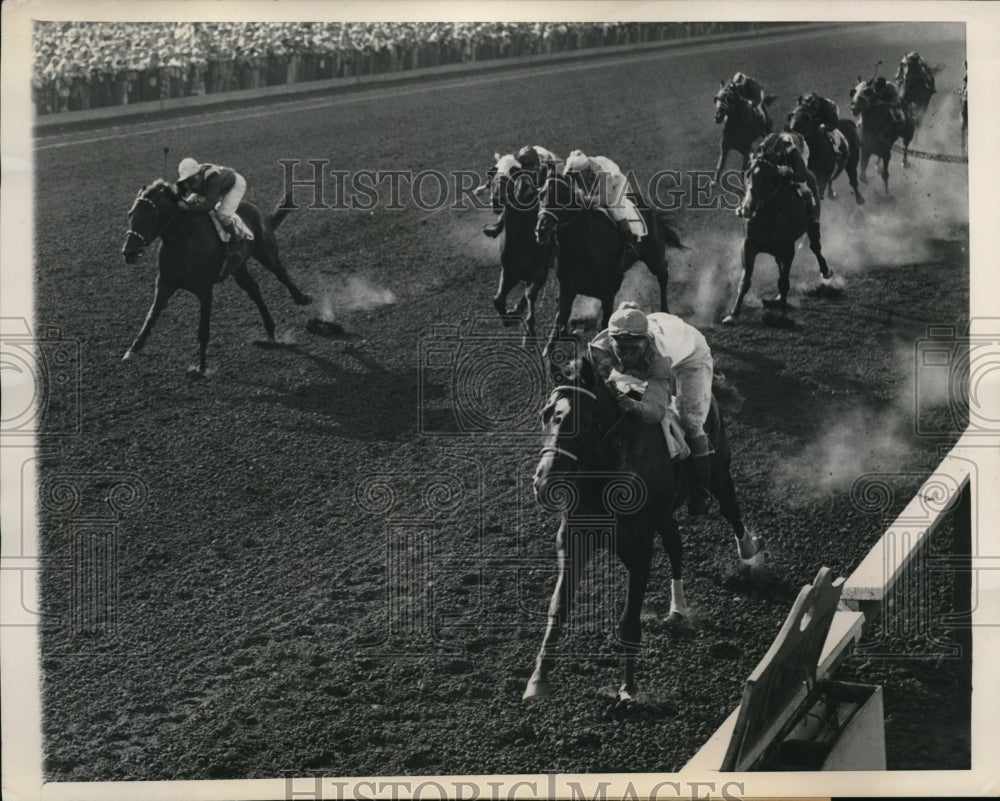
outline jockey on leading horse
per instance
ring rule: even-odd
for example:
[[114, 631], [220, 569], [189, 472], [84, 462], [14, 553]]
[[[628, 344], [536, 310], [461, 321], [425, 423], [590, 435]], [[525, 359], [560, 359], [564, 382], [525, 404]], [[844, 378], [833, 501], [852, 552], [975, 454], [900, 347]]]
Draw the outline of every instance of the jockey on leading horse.
[[740, 96], [748, 100], [762, 127], [767, 129], [767, 117], [764, 102], [766, 98], [762, 86], [753, 78], [738, 70], [730, 81], [730, 84]]
[[209, 164], [201, 164], [192, 158], [185, 158], [179, 163], [177, 189], [182, 199], [177, 204], [182, 211], [192, 214], [215, 212], [217, 218], [229, 235], [223, 272], [236, 265], [241, 258], [241, 246], [245, 237], [234, 216], [246, 191], [246, 181], [240, 174], [230, 168]]
[[[806, 205], [810, 226], [819, 225], [819, 195], [816, 179], [806, 166], [808, 158], [808, 149], [803, 138], [797, 133], [785, 131], [780, 133], [769, 134], [760, 145], [759, 156], [771, 162], [790, 180]], [[744, 216], [745, 212], [742, 206], [737, 209], [737, 216]]]
[[[556, 174], [562, 165], [562, 161], [552, 152], [541, 146], [523, 146], [515, 158], [522, 169], [530, 170], [534, 173], [536, 189], [540, 190], [549, 174]], [[501, 210], [497, 221], [483, 227], [483, 233], [490, 238], [497, 238], [504, 229], [504, 220], [503, 211]]]
[[[625, 301], [609, 319], [608, 328], [598, 334], [589, 345], [591, 360], [599, 377], [614, 391], [618, 405], [623, 413], [635, 415], [645, 422], [664, 423], [676, 388], [678, 415], [690, 450], [694, 482], [688, 508], [692, 515], [708, 514], [710, 504], [711, 470], [710, 460], [711, 448], [704, 426], [710, 408], [712, 393], [713, 359], [705, 337], [695, 328], [676, 316], [666, 313], [644, 314], [635, 303]], [[620, 390], [612, 376], [612, 372], [646, 383], [640, 399], [634, 399]]]
[[573, 150], [568, 157], [562, 174], [572, 179], [577, 196], [585, 206], [597, 205], [606, 210], [616, 225], [625, 243], [623, 258], [626, 267], [639, 258], [638, 249], [647, 232], [646, 224], [630, 193], [628, 180], [616, 163], [604, 156], [589, 157], [580, 150]]
[[921, 95], [926, 94], [927, 99], [936, 92], [935, 85], [934, 72], [915, 50], [905, 55], [900, 62], [895, 80], [901, 91], [903, 101], [908, 102], [916, 99], [911, 96], [915, 90]]

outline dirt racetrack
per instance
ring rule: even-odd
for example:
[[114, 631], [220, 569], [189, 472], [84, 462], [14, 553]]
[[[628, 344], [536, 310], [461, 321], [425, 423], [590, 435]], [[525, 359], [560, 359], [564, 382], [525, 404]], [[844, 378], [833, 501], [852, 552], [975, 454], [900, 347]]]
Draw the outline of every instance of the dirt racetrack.
[[[943, 68], [929, 116], [913, 145], [928, 152], [959, 153], [957, 101], [965, 54], [962, 26], [866, 25], [852, 29], [433, 82], [42, 136], [36, 140], [36, 318], [79, 344], [80, 390], [57, 397], [47, 412], [40, 473], [45, 626], [42, 641], [45, 774], [55, 781], [249, 778], [315, 771], [333, 775], [656, 772], [678, 770], [738, 703], [744, 680], [772, 641], [797, 591], [824, 564], [847, 576], [954, 441], [945, 406], [915, 409], [915, 347], [931, 326], [968, 324], [968, 210], [966, 165], [892, 159], [889, 201], [873, 181], [862, 188], [869, 203], [855, 208], [843, 177], [823, 211], [824, 246], [840, 292], [817, 296], [818, 271], [809, 250], [800, 250], [792, 270], [793, 329], [764, 326], [758, 301], [732, 329], [718, 325], [734, 291], [742, 224], [730, 210], [686, 208], [677, 214], [689, 250], [671, 255], [670, 305], [705, 332], [720, 368], [746, 399], [728, 421], [736, 482], [749, 525], [768, 540], [775, 576], [762, 587], [734, 579], [734, 551], [722, 518], [683, 522], [688, 599], [698, 608], [699, 630], [690, 638], [672, 638], [661, 621], [670, 602], [667, 566], [659, 549], [646, 605], [639, 705], [626, 717], [615, 715], [616, 651], [610, 638], [624, 573], [617, 564], [596, 566], [583, 593], [590, 603], [554, 677], [555, 695], [530, 706], [519, 700], [541, 638], [554, 579], [556, 518], [533, 503], [528, 482], [539, 448], [535, 416], [547, 392], [537, 355], [500, 326], [490, 306], [498, 273], [497, 245], [479, 233], [489, 211], [419, 209], [404, 188], [402, 210], [309, 210], [310, 189], [297, 189], [300, 206], [278, 230], [284, 262], [316, 305], [298, 308], [268, 273], [253, 268], [279, 329], [282, 348], [254, 348], [263, 331], [256, 309], [232, 281], [216, 289], [207, 381], [190, 381], [184, 371], [196, 358], [197, 307], [191, 296], [177, 296], [162, 316], [141, 359], [121, 363], [152, 299], [155, 254], [128, 268], [120, 257], [126, 212], [140, 186], [173, 171], [183, 155], [236, 167], [248, 178], [251, 199], [269, 208], [282, 197], [282, 159], [326, 159], [333, 170], [487, 171], [494, 154], [529, 144], [606, 155], [644, 180], [661, 170], [711, 170], [717, 154], [712, 99], [720, 79], [742, 68], [775, 93], [780, 117], [808, 90], [833, 98], [847, 117], [848, 91], [879, 57], [892, 66], [912, 48]], [[848, 666], [886, 683], [890, 768], [960, 768], [968, 765], [968, 721], [954, 712], [958, 694], [947, 664], [918, 661]], [[86, 592], [72, 572], [83, 519], [113, 528], [113, 630], [73, 632], [74, 609]], [[854, 504], [850, 488], [861, 474], [883, 474], [895, 493], [883, 516]], [[653, 308], [655, 282], [639, 265], [621, 292]], [[304, 323], [320, 311], [346, 328], [344, 337], [311, 336]], [[754, 281], [759, 298], [775, 292], [776, 268], [761, 256]], [[556, 314], [553, 276], [538, 311], [545, 324]], [[915, 436], [916, 411], [932, 420], [935, 436]], [[928, 713], [949, 721], [933, 733], [919, 723]], [[464, 431], [450, 422], [455, 409], [467, 415]], [[577, 316], [585, 330], [591, 305], [581, 302]]]

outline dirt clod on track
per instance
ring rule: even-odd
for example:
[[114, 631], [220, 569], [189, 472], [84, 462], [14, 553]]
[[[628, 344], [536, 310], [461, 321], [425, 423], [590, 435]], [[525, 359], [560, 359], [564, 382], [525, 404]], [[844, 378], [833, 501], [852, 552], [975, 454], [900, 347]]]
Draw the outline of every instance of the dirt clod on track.
[[[736, 707], [746, 678], [772, 642], [797, 592], [823, 565], [848, 576], [955, 439], [950, 406], [915, 404], [914, 350], [932, 325], [966, 330], [969, 298], [967, 167], [942, 162], [891, 163], [891, 204], [871, 176], [860, 212], [839, 178], [840, 199], [823, 203], [823, 245], [842, 292], [827, 298], [811, 253], [798, 250], [791, 276], [792, 328], [770, 328], [751, 296], [735, 326], [720, 326], [735, 291], [742, 222], [721, 207], [677, 212], [687, 250], [670, 256], [669, 308], [704, 330], [718, 365], [743, 402], [726, 420], [739, 496], [748, 525], [767, 542], [774, 579], [765, 586], [731, 579], [737, 554], [722, 518], [681, 518], [687, 595], [700, 623], [690, 636], [673, 636], [668, 625], [670, 573], [658, 548], [645, 609], [638, 702], [623, 716], [613, 695], [620, 679], [612, 633], [624, 596], [624, 570], [612, 560], [597, 561], [581, 587], [581, 612], [562, 650], [550, 697], [529, 705], [520, 700], [540, 644], [554, 582], [556, 518], [536, 505], [529, 486], [539, 450], [538, 415], [550, 388], [537, 348], [500, 323], [491, 306], [498, 273], [497, 245], [479, 232], [491, 210], [449, 210], [430, 216], [404, 195], [404, 210], [337, 208], [334, 182], [326, 183], [326, 209], [310, 209], [309, 187], [278, 233], [283, 262], [315, 305], [299, 309], [266, 271], [252, 266], [286, 347], [251, 348], [264, 332], [254, 305], [232, 281], [216, 288], [207, 381], [187, 382], [183, 372], [197, 354], [197, 305], [191, 296], [173, 298], [139, 358], [121, 363], [153, 296], [155, 253], [129, 268], [119, 258], [126, 212], [139, 187], [159, 176], [162, 149], [240, 168], [254, 200], [268, 207], [282, 196], [280, 160], [330, 158], [329, 170], [488, 170], [493, 155], [528, 144], [607, 155], [645, 181], [661, 170], [711, 170], [718, 140], [711, 102], [720, 78], [744, 69], [777, 95], [777, 116], [808, 90], [836, 99], [844, 116], [856, 73], [917, 48], [930, 63], [945, 65], [920, 148], [957, 152], [958, 119], [947, 110], [948, 91], [960, 85], [964, 52], [961, 26], [894, 25], [661, 54], [625, 64], [596, 62], [415, 88], [361, 91], [295, 110], [295, 137], [288, 137], [288, 109], [243, 109], [238, 125], [210, 111], [198, 123], [116, 130], [116, 139], [37, 148], [36, 317], [80, 347], [80, 385], [45, 411], [53, 444], [40, 458], [45, 775], [52, 780], [164, 780], [271, 777], [310, 771], [339, 776], [677, 771]], [[925, 644], [946, 639], [947, 586], [934, 585], [929, 633], [892, 646], [927, 658], [851, 660], [846, 667], [860, 681], [885, 682], [890, 768], [955, 768], [969, 764], [968, 728], [953, 667]], [[79, 616], [82, 586], [69, 568], [102, 543], [76, 523], [99, 519], [113, 538], [114, 616], [87, 630]], [[850, 490], [863, 475], [878, 476], [888, 489], [884, 509], [860, 508]], [[653, 309], [656, 281], [638, 264], [620, 294]], [[759, 258], [754, 297], [774, 297], [777, 272], [769, 257]], [[540, 328], [555, 317], [557, 289], [552, 277], [538, 305]], [[592, 320], [582, 300], [574, 319]]]

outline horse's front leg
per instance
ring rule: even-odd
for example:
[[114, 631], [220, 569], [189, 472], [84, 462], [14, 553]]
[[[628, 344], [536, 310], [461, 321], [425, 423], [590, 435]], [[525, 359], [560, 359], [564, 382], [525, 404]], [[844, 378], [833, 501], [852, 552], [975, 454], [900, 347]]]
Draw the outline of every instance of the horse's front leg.
[[234, 279], [240, 287], [244, 289], [256, 305], [261, 315], [267, 335], [267, 344], [275, 344], [275, 323], [268, 310], [258, 284], [249, 272], [246, 263], [233, 274]]
[[191, 374], [203, 377], [206, 375], [206, 360], [207, 348], [210, 337], [210, 322], [213, 299], [212, 284], [197, 292], [200, 306], [200, 314], [198, 338], [199, 342], [199, 364], [197, 372]]
[[859, 178], [862, 183], [868, 183], [867, 172], [868, 164], [872, 153], [862, 148], [860, 160], [860, 167]]
[[745, 236], [741, 251], [742, 275], [736, 299], [731, 311], [723, 320], [723, 324], [732, 324], [740, 314], [745, 295], [750, 289], [755, 260], [757, 255], [756, 247], [750, 241], [749, 236]]
[[559, 305], [554, 328], [543, 350], [543, 358], [548, 358], [552, 347], [556, 339], [568, 333], [568, 325], [575, 297], [575, 293], [560, 284], [560, 288]]
[[500, 280], [497, 292], [493, 300], [493, 304], [501, 319], [505, 327], [513, 324], [514, 314], [509, 313], [506, 307], [506, 303], [508, 295], [516, 282], [506, 267], [501, 267], [501, 273]]
[[715, 171], [714, 182], [717, 186], [719, 184], [723, 168], [730, 149], [726, 144], [724, 139], [720, 144], [719, 155]]
[[132, 359], [134, 355], [142, 350], [154, 324], [167, 304], [170, 298], [176, 291], [177, 287], [163, 279], [162, 275], [158, 275], [155, 288], [153, 301], [138, 335], [133, 343], [123, 356], [123, 362]]
[[[547, 626], [542, 645], [536, 658], [535, 667], [521, 699], [545, 697], [550, 694], [551, 689], [548, 677], [555, 661], [549, 652], [562, 638], [572, 609], [574, 596], [579, 583], [583, 566], [589, 558], [589, 544], [580, 541], [589, 539], [584, 537], [569, 538], [567, 534], [568, 522], [564, 515], [557, 537], [558, 578], [550, 603]], [[583, 547], [586, 553], [578, 552]]]
[[671, 606], [667, 621], [673, 625], [687, 623], [691, 615], [691, 610], [687, 603], [684, 593], [682, 573], [683, 559], [683, 545], [678, 524], [670, 513], [660, 531], [661, 541], [668, 556], [671, 568]]
[[547, 275], [543, 274], [540, 280], [537, 279], [531, 282], [525, 293], [526, 308], [525, 323], [525, 335], [521, 345], [526, 347], [528, 339], [534, 339], [535, 335], [535, 305], [539, 294], [545, 282]]
[[882, 159], [881, 176], [883, 180], [884, 190], [887, 197], [890, 195], [889, 190], [889, 164], [891, 153], [891, 151], [887, 151], [885, 155]]
[[[822, 253], [821, 242], [821, 231], [819, 221], [808, 226], [807, 233], [810, 249], [816, 257], [823, 279], [828, 280], [832, 277], [832, 273]], [[793, 249], [788, 260], [789, 268], [794, 255], [794, 250]]]
[[[623, 611], [619, 621], [618, 636], [624, 649], [623, 666], [623, 683], [619, 691], [619, 703], [626, 704], [634, 702], [637, 689], [635, 667], [641, 641], [641, 612], [649, 578], [652, 554], [652, 542], [646, 536], [641, 543], [628, 554], [622, 553], [622, 558], [628, 572], [628, 588]], [[629, 539], [634, 541], [637, 531]], [[619, 531], [618, 536], [624, 536]]]

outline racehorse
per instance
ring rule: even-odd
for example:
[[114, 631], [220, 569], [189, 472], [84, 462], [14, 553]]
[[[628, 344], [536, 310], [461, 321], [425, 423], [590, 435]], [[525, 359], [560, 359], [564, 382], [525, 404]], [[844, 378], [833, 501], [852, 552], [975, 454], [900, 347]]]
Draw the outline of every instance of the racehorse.
[[[919, 69], [911, 69], [909, 62], [904, 62], [903, 73], [896, 82], [902, 103], [909, 113], [915, 129], [920, 125], [935, 91], [932, 85], [928, 85], [926, 78]], [[930, 68], [932, 76], [940, 71], [941, 67]]]
[[[660, 423], [646, 423], [634, 416], [621, 414], [610, 388], [599, 379], [588, 357], [549, 367], [556, 385], [542, 411], [543, 445], [532, 483], [536, 499], [544, 506], [561, 512], [561, 524], [557, 535], [558, 575], [543, 641], [523, 698], [541, 697], [550, 694], [549, 674], [555, 660], [551, 652], [564, 635], [583, 570], [596, 548], [606, 548], [618, 556], [628, 572], [627, 598], [618, 623], [618, 638], [624, 649], [624, 679], [618, 694], [620, 703], [633, 702], [636, 691], [635, 665], [641, 638], [641, 609], [650, 572], [654, 537], [658, 532], [671, 564], [671, 609], [668, 622], [683, 625], [691, 613], [683, 594], [682, 571], [683, 546], [674, 513], [686, 500], [693, 480], [688, 461], [673, 462]], [[721, 513], [733, 528], [742, 564], [755, 565], [764, 557], [762, 539], [751, 534], [743, 524], [730, 471], [731, 454], [719, 408], [713, 396], [705, 430], [713, 446], [711, 493], [719, 500]]]
[[797, 241], [804, 233], [808, 233], [810, 250], [815, 254], [823, 279], [833, 277], [821, 250], [819, 226], [809, 227], [806, 204], [776, 166], [764, 157], [755, 156], [747, 173], [746, 182], [747, 187], [742, 212], [746, 220], [742, 254], [742, 276], [737, 297], [731, 312], [723, 320], [723, 324], [732, 324], [739, 315], [745, 295], [750, 287], [755, 261], [758, 254], [767, 253], [773, 255], [779, 267], [777, 302], [782, 316], [787, 318], [787, 296], [790, 286], [789, 276]]
[[857, 177], [857, 168], [860, 155], [860, 143], [856, 125], [852, 120], [840, 119], [836, 129], [843, 138], [844, 147], [835, 147], [833, 140], [834, 135], [821, 126], [807, 107], [802, 104], [800, 99], [800, 103], [789, 116], [786, 130], [800, 134], [804, 139], [809, 150], [808, 168], [816, 178], [820, 200], [826, 195], [832, 199], [837, 197], [832, 184], [845, 168], [857, 205], [865, 202], [859, 191]]
[[715, 110], [715, 123], [723, 125], [719, 157], [715, 173], [715, 182], [718, 183], [729, 152], [734, 150], [743, 156], [742, 171], [747, 168], [753, 143], [771, 132], [773, 125], [768, 109], [775, 96], [766, 94], [762, 103], [765, 120], [763, 124], [753, 109], [752, 104], [731, 84], [721, 81], [719, 92], [714, 96]]
[[889, 110], [876, 102], [873, 80], [863, 80], [859, 78], [859, 84], [850, 92], [851, 100], [851, 112], [856, 117], [861, 116], [860, 141], [861, 141], [860, 176], [861, 182], [867, 182], [867, 165], [871, 156], [881, 159], [882, 165], [881, 173], [886, 194], [888, 195], [888, 169], [892, 146], [897, 138], [902, 135], [904, 147], [903, 163], [905, 167], [908, 146], [913, 136], [913, 123], [904, 104], [904, 124], [902, 132], [898, 131]]
[[[534, 309], [538, 294], [546, 283], [553, 258], [554, 249], [551, 244], [543, 245], [538, 242], [535, 235], [539, 206], [535, 172], [521, 168], [513, 155], [496, 155], [496, 164], [490, 171], [491, 199], [494, 211], [503, 213], [504, 229], [500, 236], [500, 251], [501, 271], [499, 287], [492, 303], [506, 326], [511, 325], [526, 311], [524, 344], [535, 336]], [[513, 311], [508, 311], [506, 303], [508, 294], [520, 281], [525, 283], [525, 292]]]
[[[189, 373], [194, 377], [204, 377], [214, 285], [229, 277], [221, 272], [225, 259], [225, 247], [207, 214], [187, 215], [176, 205], [179, 199], [175, 187], [160, 178], [150, 186], [141, 188], [128, 213], [129, 228], [121, 251], [127, 264], [135, 264], [143, 250], [157, 239], [161, 240], [158, 256], [158, 274], [153, 302], [137, 337], [122, 359], [127, 361], [142, 350], [153, 326], [172, 295], [179, 289], [190, 291], [198, 298], [200, 306], [199, 342], [200, 348], [198, 369]], [[280, 260], [274, 231], [289, 212], [290, 197], [286, 196], [284, 202], [268, 217], [252, 203], [242, 201], [237, 212], [253, 233], [254, 239], [243, 244], [242, 257], [232, 276], [256, 304], [261, 313], [269, 344], [275, 343], [275, 327], [257, 283], [249, 273], [246, 262], [251, 255], [267, 268], [289, 291], [296, 304], [303, 305], [311, 303], [311, 298], [296, 287]]]
[[[605, 328], [613, 309], [614, 299], [622, 284], [625, 272], [631, 265], [623, 265], [624, 242], [613, 221], [600, 210], [588, 207], [579, 200], [571, 182], [566, 176], [552, 175], [546, 180], [541, 194], [536, 235], [541, 244], [548, 244], [555, 236], [559, 293], [559, 305], [555, 326], [542, 353], [547, 356], [555, 340], [568, 332], [568, 324], [575, 296], [582, 294], [599, 299], [602, 306], [601, 328]], [[660, 311], [667, 311], [667, 296], [668, 268], [665, 251], [668, 246], [679, 249], [684, 247], [666, 215], [637, 202], [648, 232], [638, 247], [639, 258], [657, 279], [660, 287]]]

